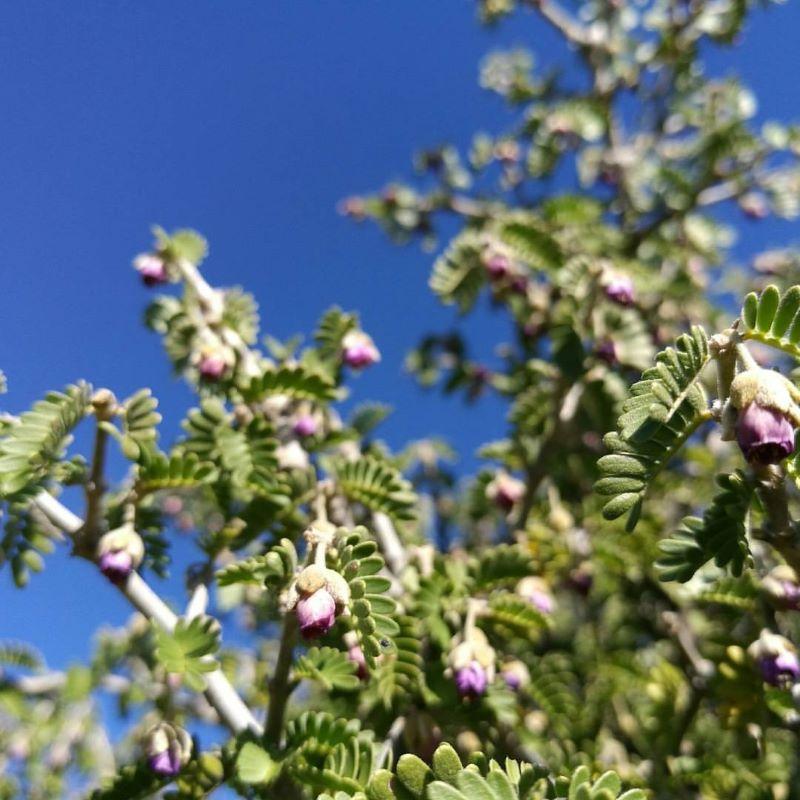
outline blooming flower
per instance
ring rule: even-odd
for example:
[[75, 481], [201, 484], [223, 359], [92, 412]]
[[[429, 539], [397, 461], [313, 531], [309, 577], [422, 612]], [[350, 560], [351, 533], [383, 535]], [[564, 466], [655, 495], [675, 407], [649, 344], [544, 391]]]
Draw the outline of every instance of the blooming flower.
[[370, 366], [380, 361], [380, 353], [369, 335], [361, 331], [351, 331], [345, 335], [342, 344], [342, 359], [347, 366], [357, 370]]
[[146, 736], [145, 748], [148, 766], [153, 773], [161, 777], [175, 777], [190, 759], [192, 751], [192, 742], [188, 733], [183, 728], [162, 722], [150, 730]]
[[634, 302], [635, 296], [635, 291], [631, 279], [626, 276], [620, 275], [616, 275], [609, 280], [605, 286], [605, 294], [611, 300], [621, 305], [626, 306], [630, 305]]
[[169, 278], [166, 264], [163, 258], [156, 254], [152, 253], [144, 253], [137, 256], [133, 262], [133, 266], [139, 274], [144, 284], [149, 287], [159, 285], [167, 282]]

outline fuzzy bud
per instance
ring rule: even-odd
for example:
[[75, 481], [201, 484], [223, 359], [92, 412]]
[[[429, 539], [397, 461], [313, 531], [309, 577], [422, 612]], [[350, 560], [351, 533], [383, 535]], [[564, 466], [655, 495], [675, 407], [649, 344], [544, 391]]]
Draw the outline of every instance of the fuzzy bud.
[[521, 597], [527, 601], [543, 614], [551, 614], [556, 606], [548, 585], [542, 578], [535, 576], [530, 576], [522, 579], [517, 585], [516, 593]]
[[455, 670], [454, 677], [457, 691], [460, 696], [465, 699], [474, 699], [482, 695], [486, 690], [489, 682], [486, 671], [477, 661], [472, 661], [466, 666], [459, 669]]
[[295, 435], [303, 438], [312, 436], [316, 434], [318, 429], [317, 421], [313, 415], [305, 414], [298, 417], [295, 421], [292, 429]]
[[506, 513], [511, 512], [514, 507], [523, 497], [525, 493], [525, 484], [504, 471], [500, 471], [491, 482], [486, 485], [486, 498], [498, 508]]
[[731, 383], [730, 396], [723, 418], [727, 423], [731, 408], [735, 413], [735, 433], [737, 441], [746, 459], [752, 463], [765, 464], [777, 464], [794, 451], [794, 429], [800, 426], [800, 410], [796, 402], [798, 394], [797, 389], [781, 374], [772, 370], [756, 368], [739, 373]]
[[349, 587], [345, 579], [333, 570], [312, 564], [302, 570], [288, 590], [284, 603], [287, 610], [294, 610], [302, 636], [307, 639], [314, 639], [327, 633], [332, 627], [337, 617], [345, 611], [350, 597]]
[[225, 373], [228, 367], [227, 361], [222, 354], [212, 351], [208, 351], [201, 356], [198, 365], [198, 369], [201, 379], [208, 382], [215, 382], [221, 379]]
[[633, 304], [635, 297], [635, 291], [631, 279], [623, 275], [615, 275], [605, 285], [604, 290], [607, 297], [614, 302], [624, 306], [628, 306]]
[[503, 665], [500, 673], [507, 686], [513, 691], [517, 691], [527, 685], [530, 680], [530, 674], [528, 669], [524, 663], [518, 660], [513, 660]]
[[132, 527], [128, 525], [106, 533], [99, 541], [97, 547], [97, 563], [100, 570], [111, 582], [117, 585], [123, 584], [132, 571], [140, 565], [144, 556], [144, 545], [141, 538]]
[[314, 592], [303, 596], [299, 599], [296, 608], [296, 615], [301, 634], [306, 639], [314, 639], [326, 634], [332, 627], [336, 618], [336, 605], [333, 597], [326, 588], [320, 588]]
[[362, 331], [355, 330], [346, 334], [342, 342], [342, 358], [344, 363], [352, 369], [359, 370], [371, 366], [379, 361], [381, 356], [371, 337]]
[[484, 633], [479, 628], [473, 628], [465, 635], [463, 640], [452, 649], [448, 658], [449, 668], [460, 696], [466, 699], [474, 699], [483, 694], [494, 678], [496, 658], [494, 649], [490, 646]]
[[762, 587], [765, 593], [778, 608], [786, 610], [800, 610], [800, 581], [795, 570], [786, 564], [774, 567], [762, 580]]
[[150, 729], [145, 738], [145, 749], [148, 766], [153, 773], [161, 777], [175, 777], [188, 762], [192, 752], [192, 741], [188, 733], [182, 728], [163, 722]]
[[139, 274], [145, 286], [151, 287], [168, 282], [169, 276], [166, 264], [162, 257], [154, 253], [142, 253], [135, 258], [133, 262], [133, 266]]
[[792, 643], [784, 637], [763, 629], [758, 639], [749, 646], [748, 653], [758, 667], [765, 682], [778, 687], [786, 687], [792, 685], [800, 676], [800, 663], [796, 649]]

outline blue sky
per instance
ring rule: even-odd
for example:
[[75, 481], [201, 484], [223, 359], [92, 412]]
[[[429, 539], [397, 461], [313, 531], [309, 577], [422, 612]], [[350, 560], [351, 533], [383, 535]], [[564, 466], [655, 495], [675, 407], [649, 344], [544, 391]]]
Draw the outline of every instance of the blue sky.
[[[171, 376], [158, 339], [139, 324], [146, 297], [129, 265], [133, 255], [149, 246], [149, 225], [197, 227], [212, 243], [205, 274], [217, 285], [243, 284], [258, 297], [265, 331], [279, 337], [310, 331], [322, 311], [334, 302], [359, 312], [384, 353], [381, 365], [354, 383], [356, 398], [389, 401], [396, 409], [384, 432], [393, 445], [434, 433], [449, 439], [468, 461], [478, 444], [502, 434], [501, 407], [486, 402], [474, 410], [418, 390], [402, 369], [403, 356], [423, 332], [447, 328], [454, 315], [437, 304], [425, 287], [432, 256], [412, 247], [394, 248], [372, 227], [354, 225], [335, 213], [337, 200], [410, 174], [410, 157], [415, 149], [449, 140], [466, 146], [475, 130], [501, 130], [509, 119], [499, 100], [478, 89], [478, 60], [493, 47], [526, 45], [546, 64], [567, 56], [552, 32], [530, 13], [491, 31], [478, 26], [469, 0], [248, 0], [118, 0], [107, 2], [29, 0], [0, 7], [0, 189], [2, 308], [0, 319], [0, 365], [10, 381], [4, 407], [19, 412], [47, 391], [79, 378], [112, 388], [120, 397], [148, 385], [161, 400], [167, 442], [192, 400], [188, 390]], [[9, 574], [0, 571], [0, 639], [21, 638], [37, 644], [53, 667], [86, 657], [97, 626], [122, 623], [130, 612], [114, 591], [91, 575], [91, 567], [60, 555], [48, 559], [48, 570], [23, 592], [13, 590]], [[759, 97], [759, 118], [789, 121], [800, 115], [799, 5], [786, 5], [755, 14], [741, 46], [710, 58], [715, 71], [742, 71]], [[791, 223], [749, 223], [736, 214], [741, 236], [736, 252], [742, 258], [766, 246], [790, 244], [798, 238]], [[496, 327], [487, 311], [471, 325], [486, 352]], [[180, 601], [179, 582], [171, 581], [167, 592]]]

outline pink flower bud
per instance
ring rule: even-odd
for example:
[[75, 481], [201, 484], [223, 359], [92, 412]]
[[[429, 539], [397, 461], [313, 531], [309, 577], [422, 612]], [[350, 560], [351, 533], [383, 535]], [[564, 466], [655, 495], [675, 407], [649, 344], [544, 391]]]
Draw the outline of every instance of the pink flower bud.
[[380, 353], [369, 336], [361, 331], [351, 331], [344, 338], [342, 344], [342, 358], [344, 363], [353, 369], [359, 370], [377, 363], [380, 359]]
[[348, 649], [347, 658], [357, 666], [356, 674], [359, 679], [364, 680], [368, 677], [368, 670], [367, 665], [363, 651], [359, 645], [355, 644]]
[[145, 285], [151, 287], [168, 282], [168, 274], [165, 262], [161, 257], [153, 253], [144, 253], [135, 258], [133, 264]]
[[605, 293], [608, 298], [617, 303], [624, 306], [631, 305], [634, 301], [635, 293], [632, 281], [626, 276], [616, 276], [609, 281], [605, 287]]
[[525, 484], [521, 481], [504, 472], [500, 472], [486, 487], [486, 496], [496, 507], [508, 514], [523, 497], [525, 493]]
[[318, 427], [315, 418], [311, 415], [306, 414], [297, 418], [293, 426], [293, 432], [298, 436], [303, 437], [307, 437], [315, 435]]
[[761, 464], [777, 464], [794, 451], [794, 429], [789, 419], [774, 409], [761, 406], [752, 401], [739, 414], [736, 425], [737, 441], [746, 459], [750, 462]]
[[172, 778], [177, 776], [190, 759], [192, 750], [192, 741], [187, 732], [183, 729], [162, 721], [146, 734], [145, 745], [148, 767], [155, 775]]
[[105, 553], [100, 556], [98, 563], [99, 568], [102, 574], [106, 576], [110, 581], [116, 585], [123, 584], [133, 570], [133, 560], [130, 554], [122, 549]]
[[456, 670], [455, 675], [455, 682], [458, 693], [462, 698], [469, 699], [474, 699], [480, 696], [486, 691], [488, 684], [488, 678], [486, 672], [478, 661], [472, 661], [469, 665]]
[[314, 639], [326, 634], [333, 626], [336, 616], [336, 603], [330, 592], [325, 588], [320, 588], [312, 593], [304, 596], [298, 600], [296, 608], [296, 616], [302, 636], [306, 639]]
[[227, 368], [227, 363], [223, 356], [213, 353], [202, 356], [198, 364], [198, 369], [202, 379], [210, 382], [214, 382], [220, 380], [224, 374]]
[[497, 281], [503, 279], [511, 272], [512, 266], [510, 261], [505, 255], [498, 253], [493, 253], [484, 258], [484, 266], [491, 281]]

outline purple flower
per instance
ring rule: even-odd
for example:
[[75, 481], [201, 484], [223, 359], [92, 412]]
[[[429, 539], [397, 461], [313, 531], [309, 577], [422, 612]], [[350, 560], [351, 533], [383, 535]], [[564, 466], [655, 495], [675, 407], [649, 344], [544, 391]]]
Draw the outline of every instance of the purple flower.
[[151, 287], [168, 282], [168, 274], [165, 262], [160, 256], [150, 253], [145, 253], [136, 257], [133, 263], [143, 282], [146, 286]]
[[151, 771], [157, 775], [163, 777], [174, 777], [178, 775], [182, 766], [180, 756], [174, 747], [148, 757], [148, 765]]
[[760, 464], [777, 464], [794, 451], [794, 430], [791, 421], [775, 410], [751, 402], [740, 412], [736, 427], [737, 441], [744, 454], [747, 461]]
[[314, 639], [327, 633], [333, 625], [336, 617], [336, 603], [330, 592], [325, 588], [321, 588], [300, 598], [296, 606], [296, 614], [301, 634], [306, 639]]
[[304, 437], [313, 436], [317, 431], [317, 422], [313, 416], [306, 414], [297, 418], [293, 426], [293, 431], [297, 436]]
[[201, 378], [207, 381], [218, 381], [223, 375], [227, 367], [225, 359], [220, 355], [211, 353], [202, 357], [198, 365], [198, 368]]
[[774, 686], [785, 686], [794, 682], [800, 677], [800, 663], [796, 654], [790, 651], [783, 651], [776, 655], [766, 655], [757, 661], [764, 681]]
[[457, 670], [455, 674], [455, 682], [458, 693], [462, 698], [473, 699], [482, 695], [486, 690], [488, 683], [487, 673], [484, 669], [478, 662], [473, 660], [469, 665]]
[[635, 296], [633, 282], [626, 276], [616, 276], [609, 281], [605, 287], [605, 293], [608, 298], [617, 303], [624, 306], [632, 305]]
[[342, 358], [344, 363], [353, 369], [361, 369], [371, 366], [380, 360], [380, 354], [372, 340], [367, 334], [361, 331], [351, 331], [344, 338], [342, 342]]
[[112, 550], [101, 555], [98, 561], [99, 570], [115, 585], [121, 585], [127, 578], [133, 570], [133, 560], [131, 554], [124, 550]]
[[526, 666], [521, 661], [515, 660], [505, 664], [501, 671], [501, 675], [508, 688], [516, 692], [530, 681], [530, 675]]

